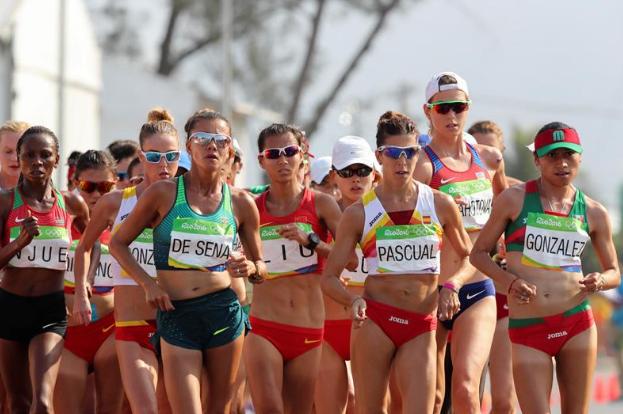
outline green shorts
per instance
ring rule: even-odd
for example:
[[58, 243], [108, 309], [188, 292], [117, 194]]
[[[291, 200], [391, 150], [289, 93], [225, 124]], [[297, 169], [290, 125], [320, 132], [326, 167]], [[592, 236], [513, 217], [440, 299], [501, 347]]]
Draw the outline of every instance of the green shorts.
[[161, 339], [172, 345], [188, 349], [200, 350], [222, 346], [232, 342], [248, 328], [248, 320], [244, 317], [244, 313], [235, 293], [232, 289], [229, 288], [192, 299], [172, 301], [175, 310], [166, 312], [158, 310], [157, 317], [158, 334]]

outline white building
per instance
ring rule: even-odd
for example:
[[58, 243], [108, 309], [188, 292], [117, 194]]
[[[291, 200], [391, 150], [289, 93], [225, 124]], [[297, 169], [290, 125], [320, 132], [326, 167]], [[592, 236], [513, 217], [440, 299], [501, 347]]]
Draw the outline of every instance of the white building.
[[81, 150], [100, 147], [100, 115], [99, 96], [101, 85], [100, 53], [90, 19], [82, 0], [1, 0], [0, 5], [0, 120], [13, 119], [46, 126], [53, 130], [60, 138], [62, 164], [56, 180], [60, 188], [65, 186], [66, 168], [63, 162], [72, 150]]

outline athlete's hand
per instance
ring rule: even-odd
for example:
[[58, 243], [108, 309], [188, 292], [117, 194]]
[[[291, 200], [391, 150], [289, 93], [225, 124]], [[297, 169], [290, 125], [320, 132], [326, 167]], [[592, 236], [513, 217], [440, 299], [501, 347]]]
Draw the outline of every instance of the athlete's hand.
[[17, 246], [21, 249], [27, 246], [32, 240], [32, 239], [40, 234], [40, 231], [37, 218], [32, 216], [30, 210], [27, 211], [27, 216], [20, 220], [19, 221], [21, 225], [21, 229], [20, 233], [16, 239]]
[[175, 309], [172, 303], [168, 294], [163, 290], [159, 286], [156, 281], [150, 281], [144, 288], [146, 296], [146, 300], [150, 305], [163, 311], [170, 311]]
[[90, 304], [88, 299], [86, 290], [81, 293], [75, 292], [73, 308], [71, 316], [73, 321], [74, 321], [79, 325], [87, 325], [90, 323], [92, 316], [92, 312]]
[[458, 295], [454, 290], [444, 287], [443, 286], [439, 294], [438, 305], [438, 309], [437, 314], [439, 319], [443, 321], [452, 319], [455, 314], [459, 312], [460, 308], [460, 303]]
[[462, 195], [456, 195], [455, 197], [454, 195], [454, 200], [457, 205], [461, 205], [465, 206], [468, 205], [467, 201], [464, 199]]
[[584, 292], [591, 293], [596, 292], [602, 290], [605, 284], [605, 279], [602, 274], [597, 272], [587, 274], [584, 278], [579, 281], [580, 285], [580, 290]]
[[295, 241], [302, 246], [306, 246], [309, 242], [307, 233], [300, 229], [297, 225], [292, 223], [292, 224], [281, 225], [278, 230], [279, 235], [284, 238]]
[[247, 259], [243, 253], [239, 252], [232, 252], [227, 262], [227, 268], [228, 272], [232, 278], [247, 277], [255, 273], [256, 273], [257, 269], [254, 263]]
[[354, 326], [356, 328], [360, 328], [363, 324], [363, 323], [367, 318], [366, 311], [367, 305], [365, 299], [359, 296], [354, 299], [351, 305], [352, 310], [353, 314]]
[[355, 252], [352, 252], [348, 262], [345, 266], [347, 270], [352, 271], [357, 271], [359, 265], [359, 261]]
[[514, 298], [521, 304], [525, 304], [529, 303], [532, 298], [536, 297], [537, 289], [535, 285], [531, 284], [524, 280], [520, 278], [516, 278], [512, 283], [508, 295]]

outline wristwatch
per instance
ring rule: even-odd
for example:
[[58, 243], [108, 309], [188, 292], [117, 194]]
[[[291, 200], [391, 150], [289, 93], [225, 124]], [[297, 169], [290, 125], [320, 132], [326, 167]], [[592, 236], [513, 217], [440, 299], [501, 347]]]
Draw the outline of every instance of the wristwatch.
[[304, 247], [313, 251], [319, 245], [321, 241], [319, 237], [316, 233], [312, 232], [308, 234], [308, 243]]

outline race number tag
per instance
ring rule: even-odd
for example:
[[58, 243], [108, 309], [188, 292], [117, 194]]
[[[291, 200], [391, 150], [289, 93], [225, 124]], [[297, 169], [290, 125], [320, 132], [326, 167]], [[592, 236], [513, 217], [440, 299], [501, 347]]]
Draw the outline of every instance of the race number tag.
[[379, 274], [386, 273], [439, 273], [438, 263], [439, 245], [439, 237], [433, 225], [402, 225], [382, 227], [376, 230], [377, 270]]
[[[58, 270], [65, 270], [67, 267], [67, 253], [70, 242], [70, 238], [67, 229], [63, 227], [47, 226], [41, 226], [39, 229], [40, 234], [32, 239], [32, 241], [14, 256], [9, 262], [9, 266], [25, 268], [30, 268], [34, 267]], [[12, 227], [10, 230], [10, 242], [14, 241], [19, 235], [21, 231], [21, 227]]]
[[230, 255], [234, 236], [232, 225], [205, 220], [190, 218], [176, 218], [173, 225], [168, 261], [169, 266], [176, 268], [206, 270], [225, 264]]
[[[316, 272], [317, 268], [318, 258], [316, 252], [306, 248], [295, 241], [286, 239], [281, 237], [278, 232], [280, 225], [275, 226], [266, 226], [260, 228], [260, 236], [263, 244], [264, 260], [267, 266], [269, 278], [274, 278], [299, 274]], [[296, 226], [306, 233], [312, 233], [312, 226], [307, 223], [302, 223], [296, 222]]]
[[486, 223], [490, 215], [493, 197], [492, 183], [487, 179], [482, 178], [480, 179], [448, 184], [440, 186], [439, 190], [449, 195], [458, 201], [457, 205], [462, 216], [464, 228], [468, 231], [473, 231], [480, 230]]

